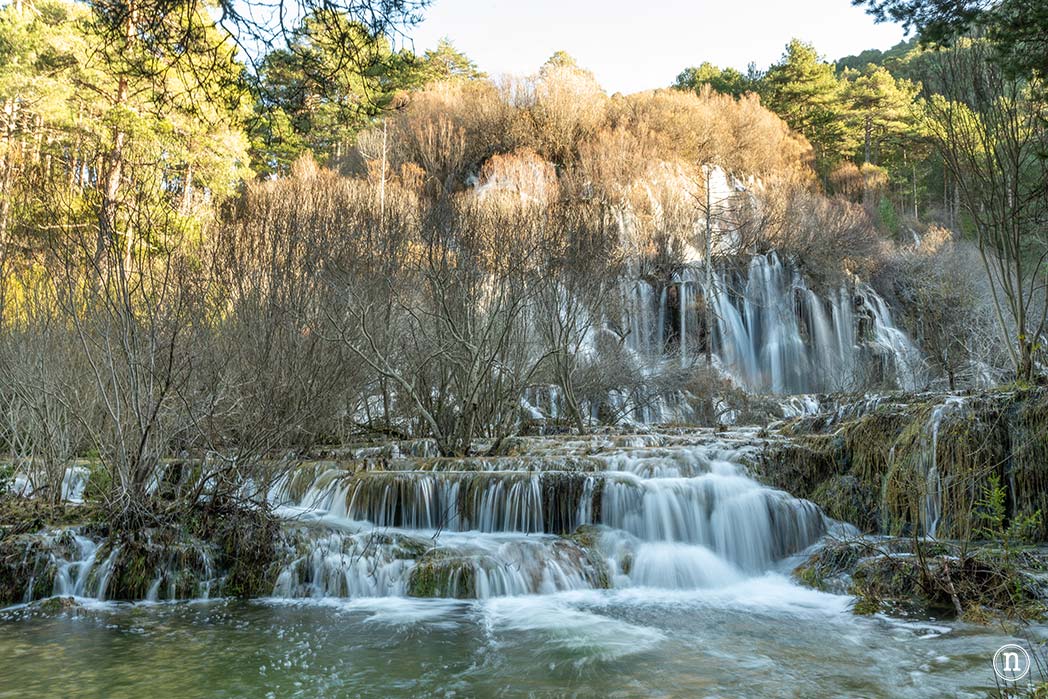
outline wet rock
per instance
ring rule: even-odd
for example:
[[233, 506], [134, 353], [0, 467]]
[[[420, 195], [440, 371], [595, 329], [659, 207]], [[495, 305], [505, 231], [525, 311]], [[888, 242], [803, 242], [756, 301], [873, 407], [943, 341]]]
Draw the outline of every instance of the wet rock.
[[461, 599], [472, 599], [477, 597], [477, 567], [484, 564], [479, 557], [463, 556], [444, 549], [434, 549], [421, 559], [412, 570], [408, 583], [408, 594], [413, 597], [429, 598], [446, 597]]
[[[1048, 389], [1034, 388], [986, 391], [967, 396], [923, 395], [897, 396], [870, 406], [866, 400], [857, 401], [861, 411], [840, 406], [836, 413], [796, 419], [781, 426], [765, 448], [754, 471], [762, 481], [819, 504], [829, 516], [854, 524], [866, 533], [900, 536], [931, 533], [940, 538], [965, 538], [978, 529], [976, 502], [995, 476], [1006, 489], [1007, 519], [1017, 519], [1048, 511]], [[1040, 517], [1034, 535], [1038, 541], [1048, 541], [1048, 517]]]
[[52, 595], [57, 568], [55, 560], [71, 557], [74, 546], [70, 529], [11, 536], [0, 539], [0, 606], [29, 602]]
[[794, 571], [794, 577], [803, 584], [818, 589], [857, 597], [853, 610], [859, 614], [884, 613], [895, 616], [929, 618], [963, 618], [983, 623], [991, 618], [1038, 619], [1044, 616], [1048, 599], [1048, 553], [1030, 550], [1012, 554], [998, 548], [985, 547], [968, 550], [954, 543], [895, 538], [834, 542], [821, 547]]
[[72, 597], [51, 597], [42, 600], [36, 605], [36, 609], [47, 615], [54, 615], [76, 611], [84, 607]]

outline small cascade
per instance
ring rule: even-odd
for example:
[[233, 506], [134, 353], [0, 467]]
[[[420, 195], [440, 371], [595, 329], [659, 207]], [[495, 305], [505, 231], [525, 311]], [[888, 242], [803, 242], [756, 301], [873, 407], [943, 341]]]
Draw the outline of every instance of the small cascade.
[[63, 478], [61, 490], [63, 500], [70, 502], [77, 503], [83, 502], [83, 496], [87, 486], [90, 473], [89, 469], [83, 466], [76, 465], [67, 469]]
[[53, 559], [56, 569], [53, 594], [57, 596], [68, 596], [86, 598], [104, 599], [114, 562], [120, 550], [114, 548], [99, 561], [98, 557], [101, 547], [99, 543], [80, 535], [73, 535], [75, 545], [73, 549], [74, 555], [67, 558], [60, 557], [61, 554], [54, 554]]
[[285, 558], [290, 558], [281, 571], [275, 584], [274, 595], [281, 597], [357, 597], [402, 596], [406, 594], [407, 575], [414, 563], [413, 559], [425, 551], [428, 546], [427, 541], [403, 536], [366, 532], [358, 534], [320, 528], [301, 529], [292, 541], [298, 546], [288, 545], [284, 552]]
[[[18, 566], [24, 571], [26, 586], [21, 601], [27, 604], [50, 596], [97, 600], [122, 599], [128, 594], [127, 579], [114, 578], [118, 569], [123, 567], [124, 575], [132, 568], [136, 575], [153, 573], [148, 585], [132, 593], [138, 599], [149, 601], [208, 598], [224, 583], [223, 573], [218, 570], [211, 545], [189, 538], [178, 541], [153, 541], [147, 535], [145, 541], [137, 545], [136, 558], [120, 561], [125, 549], [103, 538], [93, 538], [79, 528], [47, 530], [23, 536], [20, 540], [23, 550]], [[114, 585], [123, 586], [114, 591]]]
[[942, 513], [942, 483], [938, 465], [938, 436], [943, 419], [948, 415], [964, 407], [964, 398], [955, 396], [934, 407], [921, 434], [921, 454], [920, 463], [924, 484], [923, 527], [927, 536], [934, 538]]
[[[90, 475], [90, 469], [81, 464], [72, 464], [65, 469], [60, 487], [61, 497], [64, 501], [74, 503], [82, 503]], [[8, 486], [9, 492], [25, 497], [31, 497], [35, 495], [34, 482], [32, 475], [24, 470], [17, 470]], [[28, 466], [30, 470], [34, 466]]]
[[305, 494], [303, 507], [327, 509], [332, 515], [355, 521], [367, 521], [378, 527], [429, 530], [542, 533], [567, 533], [590, 521], [596, 475], [571, 472], [530, 473], [513, 471], [445, 472], [436, 473], [415, 471], [379, 472], [360, 473], [332, 480]]

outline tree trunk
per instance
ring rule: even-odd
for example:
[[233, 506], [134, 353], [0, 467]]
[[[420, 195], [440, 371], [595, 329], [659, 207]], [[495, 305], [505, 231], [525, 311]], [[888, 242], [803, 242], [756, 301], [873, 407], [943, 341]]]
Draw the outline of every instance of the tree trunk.
[[712, 230], [712, 220], [710, 182], [709, 172], [707, 167], [706, 182], [705, 232], [706, 276], [706, 288], [704, 302], [705, 322], [706, 326], [705, 333], [705, 357], [707, 369], [712, 367], [712, 344], [713, 306], [712, 302], [714, 289]]
[[[105, 172], [101, 206], [99, 213], [99, 228], [96, 255], [99, 259], [107, 246], [115, 247], [118, 235], [117, 230], [118, 203], [124, 168], [124, 152], [128, 135], [118, 126], [113, 135], [113, 144], [104, 161]], [[128, 8], [128, 13], [125, 29], [125, 50], [129, 50], [134, 39], [134, 30], [137, 14], [136, 7], [132, 3]], [[127, 73], [120, 75], [118, 83], [114, 106], [119, 108], [127, 103], [129, 89]], [[130, 232], [128, 230], [124, 253], [125, 266], [128, 263], [133, 245]]]
[[15, 124], [17, 117], [17, 102], [9, 99], [4, 106], [4, 113], [6, 117], [6, 127], [4, 131], [4, 156], [3, 161], [0, 165], [0, 273], [4, 269], [8, 245], [10, 208], [11, 204], [11, 186], [14, 171], [13, 154]]
[[181, 210], [184, 215], [188, 214], [191, 208], [193, 188], [192, 184], [193, 174], [193, 166], [191, 160], [186, 163], [185, 180], [182, 195]]
[[[124, 154], [126, 133], [118, 127], [113, 136], [113, 145], [105, 159], [105, 173], [102, 193], [103, 197], [99, 214], [99, 230], [96, 257], [100, 258], [107, 246], [115, 246], [117, 238], [117, 224], [118, 198], [123, 176]], [[120, 77], [115, 103], [119, 106], [126, 102], [128, 87], [126, 77]]]
[[864, 161], [867, 165], [871, 163], [871, 151], [872, 129], [872, 118], [870, 115], [866, 115], [865, 120], [865, 136], [864, 157]]

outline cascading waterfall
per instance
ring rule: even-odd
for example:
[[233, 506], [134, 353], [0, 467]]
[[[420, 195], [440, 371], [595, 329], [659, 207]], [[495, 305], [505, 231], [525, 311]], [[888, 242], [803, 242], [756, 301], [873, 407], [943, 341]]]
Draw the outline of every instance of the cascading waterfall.
[[706, 321], [698, 298], [711, 300], [714, 326], [708, 334], [718, 366], [750, 391], [790, 394], [854, 390], [865, 383], [892, 384], [911, 389], [920, 381], [923, 364], [919, 352], [906, 334], [894, 325], [887, 304], [871, 287], [852, 281], [822, 296], [810, 289], [799, 272], [773, 253], [753, 256], [744, 274], [719, 268], [712, 275], [712, 286], [702, 265], [687, 267], [660, 291], [643, 279], [632, 287], [630, 348], [639, 356], [653, 361], [673, 350], [683, 364], [700, 361], [703, 350], [698, 336]]
[[939, 431], [944, 417], [964, 406], [965, 402], [963, 397], [952, 396], [933, 408], [921, 434], [921, 455], [920, 464], [924, 481], [923, 528], [927, 535], [934, 538], [942, 515], [942, 483], [938, 465], [938, 445]]
[[104, 598], [110, 575], [118, 551], [115, 547], [102, 560], [97, 559], [101, 546], [87, 537], [74, 535], [73, 555], [66, 558], [57, 556], [55, 561], [57, 568], [54, 585], [54, 594], [60, 596], [89, 597], [99, 599]]
[[[272, 592], [276, 597], [434, 597], [477, 598], [618, 587], [694, 588], [725, 585], [777, 569], [779, 562], [819, 541], [829, 524], [815, 504], [760, 485], [747, 474], [746, 465], [761, 449], [752, 430], [723, 434], [702, 430], [688, 433], [525, 439], [519, 456], [435, 457], [426, 443], [351, 451], [349, 461], [310, 462], [288, 473], [269, 490], [268, 497], [286, 524], [278, 542]], [[39, 570], [53, 569], [53, 595], [104, 599], [120, 549], [70, 528], [38, 540]], [[224, 581], [206, 546], [188, 542], [156, 550], [159, 561], [144, 596], [147, 601], [210, 596]], [[25, 601], [32, 601], [37, 586], [29, 579]]]
[[[302, 524], [273, 592], [286, 597], [359, 596], [485, 597], [599, 588], [640, 586], [687, 588], [723, 585], [775, 569], [777, 562], [819, 541], [828, 524], [816, 505], [760, 485], [747, 475], [744, 464], [754, 447], [745, 440], [731, 441], [706, 435], [701, 443], [659, 446], [640, 439], [640, 445], [603, 446], [597, 454], [581, 459], [577, 452], [594, 450], [586, 441], [564, 443], [526, 459], [491, 458], [483, 468], [470, 459], [470, 470], [434, 469], [432, 463], [420, 459], [414, 471], [401, 462], [394, 471], [364, 469], [351, 473], [339, 469], [312, 475], [315, 485], [293, 496], [290, 479], [272, 494], [282, 516]], [[555, 470], [570, 465], [577, 470]]]

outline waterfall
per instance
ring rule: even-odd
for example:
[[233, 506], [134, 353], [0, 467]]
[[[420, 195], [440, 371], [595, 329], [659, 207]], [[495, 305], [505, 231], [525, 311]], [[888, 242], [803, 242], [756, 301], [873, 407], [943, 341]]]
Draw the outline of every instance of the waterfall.
[[[680, 362], [686, 366], [700, 355], [689, 339], [689, 331], [694, 339], [705, 323], [700, 304], [695, 303], [696, 293], [711, 301], [715, 325], [705, 333], [719, 367], [740, 385], [754, 392], [794, 394], [859, 390], [869, 383], [912, 389], [922, 380], [924, 364], [919, 352], [907, 335], [894, 324], [886, 302], [868, 285], [852, 280], [821, 295], [809, 287], [800, 273], [774, 253], [752, 257], [744, 272], [718, 268], [709, 282], [703, 267], [687, 267], [658, 293], [647, 281], [637, 281], [629, 298], [632, 305], [631, 349], [650, 362], [664, 357], [676, 338]], [[646, 319], [658, 315], [654, 332], [647, 332]], [[674, 294], [680, 307], [670, 309]]]
[[[277, 561], [272, 570], [272, 595], [289, 598], [360, 597], [433, 597], [478, 598], [624, 587], [692, 588], [722, 586], [777, 570], [780, 562], [818, 542], [829, 524], [816, 505], [759, 484], [746, 471], [762, 447], [751, 430], [726, 433], [698, 430], [689, 433], [520, 438], [513, 456], [438, 457], [425, 440], [346, 450], [343, 460], [308, 462], [284, 474], [266, 493], [276, 513], [286, 524], [274, 545]], [[73, 528], [43, 533], [27, 540], [26, 559], [32, 558], [25, 602], [42, 594], [34, 580], [53, 575], [52, 595], [105, 600], [122, 548]], [[154, 541], [147, 536], [144, 543], [152, 569], [141, 593], [147, 602], [222, 594], [226, 572], [214, 563], [217, 550], [197, 540]]]
[[694, 588], [725, 585], [776, 569], [779, 561], [816, 543], [826, 531], [827, 521], [814, 504], [765, 487], [747, 475], [746, 464], [757, 448], [742, 436], [718, 436], [704, 432], [680, 444], [655, 435], [609, 443], [603, 438], [562, 442], [532, 438], [524, 456], [435, 460], [406, 458], [377, 470], [313, 469], [306, 473], [313, 483], [302, 491], [293, 473], [272, 492], [278, 514], [301, 524], [274, 585], [274, 595], [288, 597], [403, 596], [476, 598], [610, 587]]
[[942, 513], [942, 484], [937, 457], [939, 432], [943, 419], [949, 414], [963, 408], [965, 402], [963, 397], [951, 396], [942, 403], [934, 407], [921, 433], [921, 458], [920, 462], [924, 483], [923, 528], [927, 536], [934, 538]]
[[98, 554], [101, 547], [97, 542], [80, 535], [74, 535], [73, 555], [66, 558], [60, 555], [54, 556], [56, 568], [53, 594], [60, 596], [89, 597], [99, 599], [104, 599], [113, 564], [120, 550], [114, 547], [104, 559], [98, 561]]

